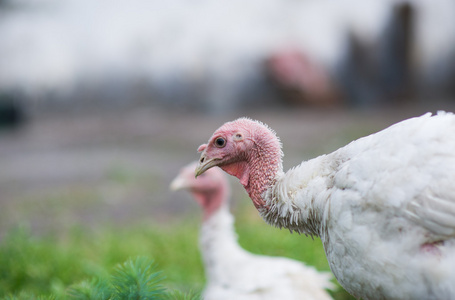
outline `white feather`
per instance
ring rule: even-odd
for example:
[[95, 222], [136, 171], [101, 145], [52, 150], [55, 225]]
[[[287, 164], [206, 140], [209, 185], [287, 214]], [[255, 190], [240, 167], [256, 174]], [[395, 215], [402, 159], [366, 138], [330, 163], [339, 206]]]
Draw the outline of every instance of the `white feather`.
[[332, 299], [324, 289], [333, 287], [330, 273], [318, 273], [315, 269], [304, 264], [287, 258], [256, 255], [246, 251], [239, 246], [233, 227], [233, 217], [229, 212], [227, 206], [223, 206], [202, 224], [200, 239], [200, 244], [206, 271], [207, 285], [203, 295], [205, 300], [242, 299], [254, 300], [299, 299]]
[[[331, 269], [340, 283], [353, 295], [365, 299], [455, 299], [455, 115], [439, 111], [435, 116], [428, 114], [398, 123], [378, 133], [359, 139], [332, 153], [307, 161], [285, 173], [278, 174], [274, 185], [263, 194], [269, 210], [261, 209], [260, 213], [266, 221], [276, 226], [321, 237]], [[424, 251], [427, 245], [431, 251]]]

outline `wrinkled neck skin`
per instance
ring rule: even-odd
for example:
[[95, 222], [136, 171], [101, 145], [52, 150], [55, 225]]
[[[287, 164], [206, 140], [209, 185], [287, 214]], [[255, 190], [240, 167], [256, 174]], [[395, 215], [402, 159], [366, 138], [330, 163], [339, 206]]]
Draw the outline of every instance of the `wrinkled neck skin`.
[[265, 142], [267, 143], [255, 143], [254, 147], [248, 152], [244, 160], [220, 167], [229, 174], [238, 178], [252, 200], [255, 207], [259, 210], [263, 209], [266, 203], [262, 196], [262, 195], [275, 181], [277, 176], [283, 173], [282, 169], [281, 150], [279, 143], [278, 144]]

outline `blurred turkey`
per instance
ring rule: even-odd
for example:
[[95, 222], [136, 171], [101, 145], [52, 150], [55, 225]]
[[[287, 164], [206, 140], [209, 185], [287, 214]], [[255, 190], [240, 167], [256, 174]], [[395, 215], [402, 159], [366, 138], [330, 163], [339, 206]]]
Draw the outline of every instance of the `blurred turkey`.
[[260, 300], [293, 299], [332, 299], [324, 289], [332, 288], [331, 277], [330, 273], [319, 273], [313, 268], [288, 258], [257, 255], [248, 252], [239, 246], [234, 229], [234, 219], [228, 210], [230, 190], [226, 177], [220, 169], [212, 169], [196, 179], [194, 174], [197, 163], [192, 163], [182, 169], [180, 173], [170, 185], [173, 190], [187, 189], [203, 209], [203, 222], [200, 234], [200, 247], [204, 261], [207, 283], [203, 296], [205, 300], [242, 299]]
[[313, 60], [301, 50], [296, 47], [289, 46], [275, 51], [268, 56], [265, 62], [265, 71], [267, 78], [272, 84], [279, 94], [279, 97], [293, 104], [306, 104], [320, 106], [331, 106], [340, 104], [340, 96], [336, 86], [331, 77], [327, 68]]

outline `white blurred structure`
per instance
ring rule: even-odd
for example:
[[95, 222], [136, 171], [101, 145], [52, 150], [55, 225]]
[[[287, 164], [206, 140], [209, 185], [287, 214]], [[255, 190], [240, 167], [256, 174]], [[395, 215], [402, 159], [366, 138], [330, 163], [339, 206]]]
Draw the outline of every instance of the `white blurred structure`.
[[[0, 7], [0, 91], [19, 90], [34, 98], [44, 95], [53, 95], [59, 99], [67, 99], [84, 92], [87, 98], [105, 89], [104, 97], [125, 101], [135, 93], [157, 98], [153, 101], [172, 101], [178, 103], [193, 101], [195, 107], [204, 107], [208, 110], [219, 110], [235, 106], [255, 92], [253, 86], [263, 78], [262, 62], [277, 49], [288, 46], [300, 48], [312, 61], [332, 73], [343, 58], [349, 31], [368, 43], [373, 45], [384, 29], [392, 6], [403, 1], [392, 0], [380, 1], [346, 0], [342, 1], [284, 0], [217, 1], [209, 0], [186, 1], [182, 0], [159, 1], [155, 0], [135, 0], [129, 1], [93, 0], [4, 0]], [[427, 1], [410, 1], [416, 11], [415, 46], [414, 60], [421, 77], [434, 77], [427, 72], [439, 64], [441, 59], [452, 56], [455, 48], [455, 4], [449, 0]]]

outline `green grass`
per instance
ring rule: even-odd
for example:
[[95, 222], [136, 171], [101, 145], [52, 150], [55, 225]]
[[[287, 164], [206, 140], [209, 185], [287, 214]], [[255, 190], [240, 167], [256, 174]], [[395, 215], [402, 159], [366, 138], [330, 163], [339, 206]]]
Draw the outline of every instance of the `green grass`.
[[[28, 229], [18, 228], [10, 231], [0, 242], [0, 299], [8, 299], [7, 296], [16, 296], [10, 299], [29, 299], [32, 294], [34, 298], [66, 295], [72, 287], [89, 282], [94, 278], [104, 278], [113, 271], [115, 267], [133, 257], [144, 256], [154, 260], [158, 270], [162, 270], [165, 277], [161, 284], [174, 292], [170, 298], [179, 299], [198, 299], [191, 295], [199, 293], [203, 288], [205, 282], [202, 263], [198, 247], [199, 216], [178, 223], [166, 224], [138, 224], [120, 228], [111, 226], [95, 230], [89, 230], [82, 227], [47, 235], [33, 236]], [[242, 209], [237, 215], [236, 227], [241, 245], [249, 251], [260, 254], [285, 256], [304, 261], [320, 270], [329, 270], [320, 240], [301, 236], [267, 226], [257, 215], [253, 209]], [[332, 295], [337, 299], [353, 299], [341, 289]]]
[[197, 248], [193, 245], [198, 233], [194, 230], [189, 230], [187, 226], [178, 226], [179, 230], [175, 231], [173, 227], [155, 227], [137, 226], [123, 229], [115, 228], [107, 228], [94, 232], [90, 232], [80, 229], [75, 229], [62, 236], [51, 236], [33, 237], [25, 229], [17, 229], [10, 232], [2, 241], [0, 245], [0, 298], [4, 297], [9, 294], [18, 295], [25, 292], [29, 294], [48, 296], [53, 294], [61, 295], [68, 286], [92, 278], [105, 277], [117, 264], [122, 263], [129, 258], [139, 256], [146, 256], [154, 259], [159, 269], [163, 271], [166, 278], [163, 284], [172, 289], [201, 290], [203, 282], [203, 272], [200, 258]]

